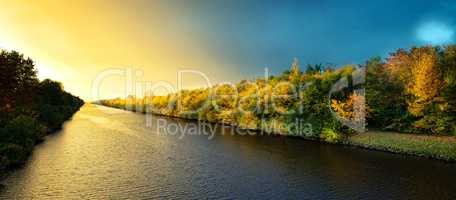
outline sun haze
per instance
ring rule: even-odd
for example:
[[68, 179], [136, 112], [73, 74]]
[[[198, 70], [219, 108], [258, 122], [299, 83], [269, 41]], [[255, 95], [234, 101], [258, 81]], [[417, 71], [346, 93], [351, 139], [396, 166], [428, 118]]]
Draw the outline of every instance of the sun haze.
[[[32, 1], [18, 0], [16, 1], [0, 1], [0, 48], [19, 51], [34, 60], [37, 64], [40, 79], [49, 78], [63, 82], [65, 89], [87, 100], [95, 100], [99, 98], [109, 98], [126, 95], [124, 78], [117, 76], [110, 76], [103, 81], [100, 87], [100, 96], [93, 97], [91, 93], [94, 81], [99, 74], [110, 69], [131, 69], [141, 74], [140, 80], [153, 82], [166, 81], [173, 85], [177, 85], [177, 73], [179, 69], [190, 69], [199, 71], [207, 75], [212, 83], [245, 79], [262, 76], [266, 66], [274, 74], [289, 68], [293, 58], [297, 58], [304, 64], [329, 64], [338, 66], [355, 63], [362, 63], [365, 59], [375, 56], [385, 56], [399, 47], [440, 43], [454, 40], [454, 34], [456, 6], [453, 1], [441, 1], [430, 4], [426, 2], [406, 1], [352, 2], [325, 1], [316, 3], [311, 1], [289, 1], [278, 4], [260, 1], [102, 1]], [[205, 80], [201, 76], [189, 77], [183, 83], [188, 87], [197, 87], [205, 84]], [[443, 25], [429, 25], [426, 21], [438, 22]]]

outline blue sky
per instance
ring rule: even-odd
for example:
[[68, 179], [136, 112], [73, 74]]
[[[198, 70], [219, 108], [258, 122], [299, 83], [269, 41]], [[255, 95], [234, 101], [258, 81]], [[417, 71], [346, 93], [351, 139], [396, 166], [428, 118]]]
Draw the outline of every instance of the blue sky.
[[220, 62], [229, 65], [256, 70], [266, 66], [280, 66], [287, 68], [293, 57], [299, 58], [301, 63], [331, 63], [337, 65], [360, 63], [373, 56], [384, 56], [398, 48], [408, 48], [416, 45], [431, 44], [446, 44], [455, 41], [456, 19], [456, 1], [395, 1], [391, 0], [373, 1], [333, 1], [323, 0], [321, 1], [191, 1], [180, 2], [173, 6], [181, 15], [180, 25], [191, 34], [200, 35], [199, 39], [209, 41], [206, 47], [208, 52]]

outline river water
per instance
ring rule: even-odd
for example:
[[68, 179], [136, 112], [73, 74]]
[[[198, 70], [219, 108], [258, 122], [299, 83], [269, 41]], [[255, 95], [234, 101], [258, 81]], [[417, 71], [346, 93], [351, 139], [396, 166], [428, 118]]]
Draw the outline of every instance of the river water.
[[322, 144], [297, 138], [266, 136], [253, 136], [240, 132], [234, 135], [226, 133], [224, 128], [216, 128], [216, 135], [197, 134], [188, 127], [196, 122], [153, 117], [152, 123], [147, 125], [145, 115], [88, 104], [84, 106], [73, 118], [65, 124], [62, 130], [48, 137], [46, 141], [36, 146], [35, 150], [29, 161], [21, 168], [12, 172], [1, 182], [5, 185], [0, 192], [0, 199], [177, 199], [230, 199], [234, 198], [249, 199], [280, 199], [284, 198], [311, 199], [456, 199], [456, 165], [440, 161], [388, 153], [372, 151], [339, 145]]

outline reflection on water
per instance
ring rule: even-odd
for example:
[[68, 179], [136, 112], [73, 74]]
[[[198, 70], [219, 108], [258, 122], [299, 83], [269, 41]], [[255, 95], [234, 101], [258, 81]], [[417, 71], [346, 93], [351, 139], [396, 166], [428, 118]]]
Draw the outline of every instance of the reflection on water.
[[[176, 135], [165, 134], [157, 130], [157, 123], [146, 128], [144, 115], [106, 108], [102, 112], [95, 105], [86, 105], [64, 127], [62, 131], [49, 137], [45, 142], [37, 146], [35, 151], [28, 163], [20, 169], [15, 171], [2, 182], [6, 185], [0, 193], [0, 198], [13, 199], [89, 199], [115, 199], [212, 198], [216, 199], [231, 198], [265, 198], [274, 199], [287, 197], [296, 198], [325, 199], [329, 198], [344, 199], [456, 199], [456, 164], [450, 164], [438, 161], [332, 145], [315, 143], [295, 138], [229, 135], [216, 135], [211, 141], [204, 135], [189, 135], [181, 139]], [[166, 119], [168, 123], [176, 123], [183, 125], [189, 122]]]

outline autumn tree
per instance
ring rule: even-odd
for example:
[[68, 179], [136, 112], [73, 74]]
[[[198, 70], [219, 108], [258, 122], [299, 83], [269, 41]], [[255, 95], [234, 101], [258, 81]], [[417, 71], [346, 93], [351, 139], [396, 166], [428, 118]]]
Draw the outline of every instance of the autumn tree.
[[428, 105], [432, 103], [439, 94], [440, 90], [442, 87], [441, 75], [439, 71], [438, 64], [438, 58], [437, 53], [435, 48], [431, 47], [424, 47], [422, 48], [415, 48], [411, 50], [412, 70], [411, 85], [409, 86], [410, 92], [415, 96], [409, 103], [409, 110], [413, 115], [418, 116], [423, 116], [423, 109]]
[[391, 55], [388, 59], [385, 67], [389, 72], [392, 81], [399, 81], [399, 83], [403, 85], [406, 92], [410, 97], [408, 100], [408, 110], [415, 116], [423, 116], [423, 109], [428, 105], [432, 103], [439, 94], [440, 88], [442, 87], [441, 74], [438, 67], [438, 56], [436, 48], [429, 46], [425, 46], [427, 47], [413, 48], [409, 51], [401, 49]]
[[288, 77], [288, 79], [289, 81], [294, 83], [295, 82], [299, 82], [301, 74], [301, 73], [299, 69], [299, 62], [297, 58], [294, 58], [294, 60], [291, 67], [290, 73]]

